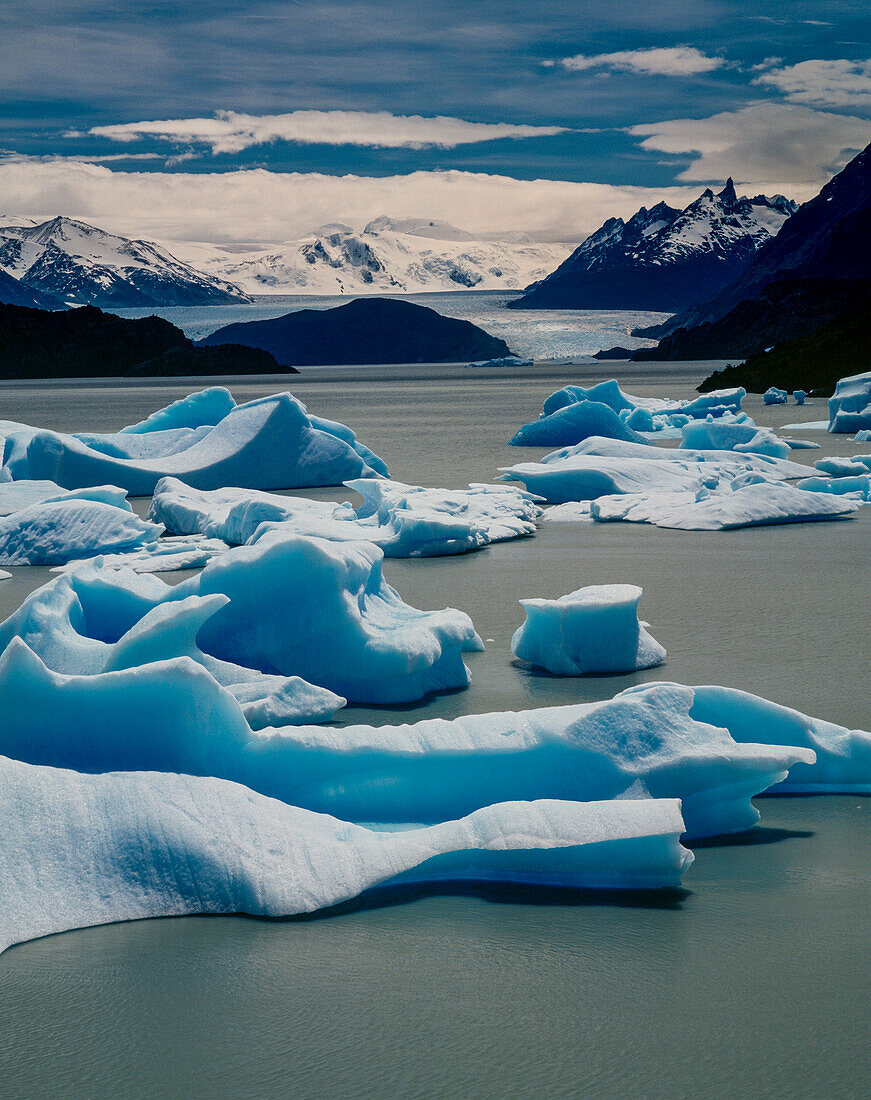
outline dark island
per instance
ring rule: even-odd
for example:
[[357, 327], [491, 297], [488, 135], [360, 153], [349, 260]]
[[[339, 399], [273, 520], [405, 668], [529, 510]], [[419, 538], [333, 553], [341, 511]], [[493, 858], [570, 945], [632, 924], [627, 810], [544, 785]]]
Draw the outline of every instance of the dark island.
[[511, 352], [505, 342], [492, 336], [471, 322], [442, 316], [432, 309], [396, 299], [367, 297], [325, 310], [305, 309], [272, 319], [229, 324], [199, 342], [201, 347], [233, 343], [261, 349], [274, 355], [279, 361], [296, 365], [364, 365], [412, 363], [467, 362], [510, 356]]

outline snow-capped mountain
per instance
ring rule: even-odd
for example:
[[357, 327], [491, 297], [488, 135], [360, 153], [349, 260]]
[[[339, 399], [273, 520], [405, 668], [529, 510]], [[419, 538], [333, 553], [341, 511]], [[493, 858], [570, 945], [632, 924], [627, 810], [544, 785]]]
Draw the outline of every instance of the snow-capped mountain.
[[249, 294], [331, 294], [369, 292], [424, 292], [429, 291], [519, 289], [544, 276], [570, 252], [569, 244], [481, 241], [445, 222], [423, 219], [395, 219], [384, 216], [371, 221], [360, 231], [338, 222], [323, 226], [309, 236], [268, 249], [245, 252], [233, 251], [213, 245], [173, 242], [170, 247], [189, 262], [219, 278], [233, 282]]
[[581, 244], [550, 276], [528, 288], [526, 295], [511, 304], [516, 308], [601, 308], [676, 311], [713, 294], [734, 280], [764, 243], [773, 237], [798, 205], [782, 196], [737, 197], [731, 178], [717, 195], [709, 188], [682, 211], [661, 203], [650, 209], [642, 208], [627, 222], [613, 217]]
[[9, 218], [0, 219], [0, 269], [34, 291], [54, 296], [69, 304], [91, 304], [99, 306], [147, 306], [201, 304], [246, 300], [245, 294], [230, 282], [199, 270], [179, 260], [164, 248], [148, 242], [116, 236], [82, 222], [63, 216], [40, 224], [24, 221], [12, 224]]

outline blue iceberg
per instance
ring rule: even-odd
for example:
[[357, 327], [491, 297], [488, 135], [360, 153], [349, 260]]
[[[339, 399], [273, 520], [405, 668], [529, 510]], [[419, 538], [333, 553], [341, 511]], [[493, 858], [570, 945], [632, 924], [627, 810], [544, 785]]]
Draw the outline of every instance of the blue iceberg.
[[871, 371], [842, 379], [837, 382], [834, 394], [828, 401], [829, 415], [828, 432], [833, 433], [857, 433], [871, 428]]
[[221, 779], [150, 773], [87, 775], [0, 758], [0, 826], [5, 841], [0, 849], [0, 952], [15, 943], [67, 930], [124, 920], [203, 913], [236, 913], [272, 917], [310, 913], [345, 902], [382, 885], [445, 882], [512, 882], [563, 887], [654, 889], [678, 886], [693, 857], [679, 842], [683, 825], [676, 800], [591, 804], [547, 800], [487, 806], [461, 820], [398, 832], [377, 831], [274, 801]]
[[573, 676], [588, 674], [624, 673], [658, 665], [665, 659], [666, 651], [647, 631], [638, 619], [637, 608], [643, 590], [635, 585], [614, 584], [588, 586], [554, 600], [540, 599], [524, 599], [520, 601], [526, 613], [526, 622], [515, 632], [510, 647], [516, 656], [556, 675]]

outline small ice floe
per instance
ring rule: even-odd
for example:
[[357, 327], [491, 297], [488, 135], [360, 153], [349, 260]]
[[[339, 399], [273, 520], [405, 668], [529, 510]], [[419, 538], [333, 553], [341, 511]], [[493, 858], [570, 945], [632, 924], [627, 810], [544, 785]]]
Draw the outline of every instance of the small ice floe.
[[306, 407], [286, 392], [237, 405], [228, 390], [218, 387], [193, 394], [153, 414], [145, 421], [111, 434], [65, 434], [4, 422], [0, 429], [6, 437], [4, 461], [14, 480], [50, 480], [69, 489], [111, 483], [134, 495], [150, 495], [161, 477], [171, 476], [206, 490], [229, 484], [266, 489], [337, 485], [350, 478], [385, 476], [388, 468], [346, 426], [307, 414]]
[[788, 399], [788, 395], [787, 391], [774, 386], [771, 386], [763, 395], [763, 401], [765, 405], [773, 405], [786, 404]]
[[521, 599], [527, 619], [512, 637], [511, 648], [516, 657], [557, 675], [569, 676], [622, 673], [653, 667], [665, 659], [666, 651], [647, 631], [638, 619], [637, 610], [642, 591], [641, 587], [625, 584], [587, 586], [554, 600], [540, 599]]
[[798, 389], [793, 391], [792, 395], [796, 405], [804, 405], [807, 397], [807, 392], [802, 389]]
[[849, 457], [829, 457], [818, 460], [814, 463], [814, 467], [822, 473], [835, 477], [860, 476], [871, 473], [871, 454], [867, 455], [856, 455]]
[[834, 394], [828, 401], [829, 413], [828, 431], [832, 433], [854, 433], [871, 428], [871, 371], [842, 379], [837, 382]]
[[294, 496], [283, 496], [250, 489], [224, 488], [208, 491], [193, 488], [176, 479], [166, 478], [158, 482], [148, 516], [176, 534], [199, 534], [237, 545], [256, 540], [264, 531], [272, 529], [344, 542], [366, 540], [380, 547], [388, 557], [420, 557], [464, 553], [499, 541], [534, 534], [541, 511], [529, 492], [509, 486], [475, 485], [466, 490], [428, 489], [383, 479], [364, 479], [346, 482], [346, 486], [365, 498], [359, 507]]
[[240, 913], [269, 918], [309, 913], [343, 903], [376, 886], [441, 882], [508, 882], [573, 888], [654, 889], [678, 886], [693, 857], [680, 843], [683, 826], [679, 801], [671, 799], [594, 803], [542, 800], [502, 803], [481, 808], [462, 819], [398, 831], [380, 831], [282, 803], [225, 780], [174, 774], [139, 773], [88, 775], [0, 758], [0, 887], [4, 917], [0, 927], [0, 952], [16, 943], [67, 930], [138, 918], [207, 913]]
[[482, 361], [478, 361], [467, 364], [468, 368], [486, 368], [523, 367], [534, 366], [534, 360], [522, 358], [515, 356], [507, 356], [503, 357]]
[[871, 429], [864, 429], [857, 432], [854, 438], [854, 442], [871, 442]]
[[751, 419], [742, 414], [743, 419], [717, 420], [709, 417], [704, 420], [694, 421], [683, 427], [680, 449], [732, 451], [765, 455], [776, 458], [788, 458], [791, 448], [789, 442], [780, 439], [771, 429], [758, 427]]

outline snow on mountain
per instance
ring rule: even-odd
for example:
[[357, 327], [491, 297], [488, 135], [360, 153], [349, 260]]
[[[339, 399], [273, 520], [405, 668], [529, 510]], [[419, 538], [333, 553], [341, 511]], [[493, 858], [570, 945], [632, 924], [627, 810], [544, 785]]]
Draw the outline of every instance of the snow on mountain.
[[144, 241], [127, 239], [66, 217], [58, 217], [39, 224], [21, 218], [16, 225], [10, 217], [2, 217], [0, 221], [0, 269], [33, 290], [55, 296], [71, 304], [91, 304], [101, 306], [133, 306], [199, 304], [245, 300], [245, 294], [230, 282], [199, 270], [179, 260], [163, 247]]
[[476, 240], [468, 233], [445, 222], [425, 219], [396, 219], [384, 216], [371, 221], [359, 232], [337, 222], [322, 227], [309, 236], [267, 249], [238, 252], [214, 245], [172, 242], [172, 250], [200, 269], [235, 284], [250, 294], [331, 294], [369, 292], [424, 292], [428, 291], [518, 289], [544, 276], [569, 253], [570, 245]]
[[674, 311], [719, 290], [738, 275], [763, 244], [773, 237], [798, 205], [782, 196], [738, 198], [731, 178], [717, 195], [709, 188], [681, 212], [662, 202], [649, 210], [642, 207], [628, 222], [613, 217], [581, 244], [564, 263], [512, 305], [518, 308], [606, 308]]

